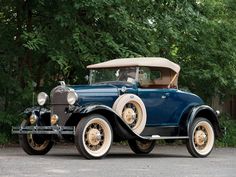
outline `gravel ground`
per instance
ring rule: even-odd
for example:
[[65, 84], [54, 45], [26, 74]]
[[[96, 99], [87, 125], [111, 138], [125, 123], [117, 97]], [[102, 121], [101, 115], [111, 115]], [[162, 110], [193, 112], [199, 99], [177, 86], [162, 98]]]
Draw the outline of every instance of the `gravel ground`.
[[86, 176], [93, 177], [120, 177], [118, 176], [127, 177], [151, 177], [158, 176], [162, 177], [166, 176], [175, 177], [236, 177], [236, 148], [215, 148], [210, 156], [206, 158], [194, 158], [189, 155], [185, 146], [156, 146], [154, 150], [148, 155], [136, 155], [125, 145], [113, 145], [109, 154], [104, 159], [98, 160], [87, 160], [80, 156], [74, 145], [56, 145], [47, 155], [41, 156], [30, 156], [24, 153], [22, 149], [18, 146], [12, 147], [6, 147], [0, 148], [0, 176], [3, 177], [53, 177], [77, 176], [86, 177]]

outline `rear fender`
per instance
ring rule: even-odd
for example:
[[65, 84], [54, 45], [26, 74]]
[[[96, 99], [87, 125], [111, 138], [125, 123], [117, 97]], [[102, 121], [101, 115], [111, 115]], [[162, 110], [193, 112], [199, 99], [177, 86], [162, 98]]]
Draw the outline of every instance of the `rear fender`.
[[195, 119], [199, 117], [203, 117], [209, 120], [213, 126], [215, 133], [216, 137], [217, 137], [221, 136], [221, 132], [220, 128], [217, 114], [210, 106], [204, 105], [199, 105], [201, 106], [196, 106], [193, 108], [188, 120], [187, 125], [187, 132], [191, 131], [190, 130], [190, 128]]

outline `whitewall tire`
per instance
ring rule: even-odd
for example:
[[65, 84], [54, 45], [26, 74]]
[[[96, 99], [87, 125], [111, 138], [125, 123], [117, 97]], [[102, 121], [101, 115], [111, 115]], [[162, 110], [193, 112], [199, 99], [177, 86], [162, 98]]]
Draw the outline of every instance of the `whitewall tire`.
[[112, 129], [109, 122], [104, 116], [96, 114], [94, 114], [83, 118], [78, 124], [76, 128], [75, 143], [76, 147], [82, 156], [83, 155], [85, 158], [90, 159], [96, 159], [104, 157], [109, 151], [113, 140], [113, 134]]
[[187, 148], [190, 154], [194, 157], [207, 157], [211, 152], [214, 146], [215, 136], [213, 127], [210, 121], [205, 118], [196, 118], [192, 125], [191, 126], [189, 132], [189, 139], [187, 142]]

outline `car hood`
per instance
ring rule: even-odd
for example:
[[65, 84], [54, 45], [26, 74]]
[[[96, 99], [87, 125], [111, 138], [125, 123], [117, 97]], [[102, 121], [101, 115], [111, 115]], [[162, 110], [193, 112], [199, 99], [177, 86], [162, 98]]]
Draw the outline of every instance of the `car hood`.
[[99, 85], [80, 85], [68, 86], [73, 89], [81, 96], [88, 96], [93, 95], [93, 96], [97, 95], [95, 96], [104, 95], [108, 96], [111, 95], [117, 95], [118, 97], [118, 87], [117, 87], [113, 85], [108, 85], [103, 84]]
[[89, 104], [93, 103], [106, 105], [110, 107], [112, 107], [112, 106], [115, 101], [119, 96], [121, 92], [132, 93], [138, 92], [134, 85], [130, 84], [124, 84], [120, 83], [116, 85], [114, 84], [99, 84], [85, 85], [81, 85], [67, 86], [70, 88], [74, 89], [78, 95], [79, 97], [77, 104], [82, 105]]

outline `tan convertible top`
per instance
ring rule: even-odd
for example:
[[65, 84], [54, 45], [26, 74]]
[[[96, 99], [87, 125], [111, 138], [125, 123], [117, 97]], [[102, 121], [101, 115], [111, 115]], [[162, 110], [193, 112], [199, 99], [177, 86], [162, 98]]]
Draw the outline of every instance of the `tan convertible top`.
[[169, 68], [176, 72], [177, 73], [179, 73], [180, 69], [180, 66], [174, 63], [167, 59], [159, 57], [141, 57], [139, 58], [126, 58], [116, 59], [100, 63], [87, 66], [88, 69], [94, 69], [105, 68], [124, 67], [140, 66], [153, 67], [160, 67]]

